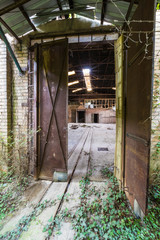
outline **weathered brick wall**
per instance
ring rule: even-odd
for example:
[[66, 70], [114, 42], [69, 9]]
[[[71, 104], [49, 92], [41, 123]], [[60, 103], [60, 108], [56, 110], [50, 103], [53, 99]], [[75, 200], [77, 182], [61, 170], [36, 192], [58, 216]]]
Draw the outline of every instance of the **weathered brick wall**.
[[155, 69], [154, 73], [154, 77], [153, 96], [152, 115], [152, 125], [151, 144], [151, 153], [150, 172], [151, 177], [156, 168], [160, 168], [160, 10], [158, 10], [156, 14], [156, 25], [155, 44], [155, 62], [154, 69]]
[[[28, 155], [27, 151], [28, 129], [28, 74], [20, 75], [18, 70], [15, 64], [9, 54], [4, 43], [0, 39], [0, 134], [1, 138], [0, 145], [0, 168], [7, 171], [8, 159], [11, 159], [10, 162], [13, 165], [17, 172], [26, 172], [28, 167]], [[13, 42], [11, 45], [18, 60], [20, 65], [23, 69], [27, 69], [28, 59], [28, 51], [26, 43], [21, 46]], [[14, 147], [14, 151], [11, 151], [11, 135], [12, 137], [12, 142]], [[6, 144], [8, 144], [6, 148]]]
[[5, 45], [1, 39], [0, 40], [0, 169], [2, 169], [6, 170], [6, 166], [7, 166], [5, 157], [4, 155], [6, 151], [5, 142], [6, 144], [7, 134], [7, 51]]
[[[15, 142], [14, 151], [14, 167], [15, 165], [17, 171], [20, 172], [27, 172], [28, 168], [28, 155], [27, 150], [28, 128], [28, 76], [27, 71], [26, 71], [25, 75], [20, 75], [19, 71], [15, 63], [13, 63], [12, 68], [12, 73], [13, 71], [12, 78], [12, 86], [13, 104], [12, 102], [13, 108], [13, 126], [14, 144]], [[20, 65], [23, 70], [27, 70], [28, 59], [28, 49], [26, 45], [22, 44], [22, 46], [12, 44], [12, 48], [14, 49], [14, 52]]]

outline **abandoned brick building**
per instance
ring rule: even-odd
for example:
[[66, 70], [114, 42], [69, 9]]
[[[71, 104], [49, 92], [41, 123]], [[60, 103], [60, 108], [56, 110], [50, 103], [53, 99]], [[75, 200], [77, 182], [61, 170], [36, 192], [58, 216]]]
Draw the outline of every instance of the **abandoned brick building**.
[[[156, 155], [156, 149], [160, 134], [160, 97], [159, 93], [160, 83], [160, 11], [155, 11], [155, 0], [92, 1], [70, 0], [66, 1], [56, 0], [32, 0], [4, 1], [0, 0], [0, 7], [0, 107], [0, 119], [1, 153], [7, 156], [11, 152], [15, 152], [16, 157], [8, 162], [4, 157], [0, 167], [6, 172], [9, 165], [16, 165], [16, 171], [23, 170], [38, 179], [52, 179], [54, 171], [67, 173], [67, 139], [68, 123], [116, 123], [115, 173], [121, 185], [129, 189], [126, 193], [133, 208], [138, 206], [139, 215], [145, 214], [147, 203], [147, 192], [149, 181], [149, 168], [151, 177], [154, 171], [160, 164]], [[10, 144], [14, 138], [14, 145]]]

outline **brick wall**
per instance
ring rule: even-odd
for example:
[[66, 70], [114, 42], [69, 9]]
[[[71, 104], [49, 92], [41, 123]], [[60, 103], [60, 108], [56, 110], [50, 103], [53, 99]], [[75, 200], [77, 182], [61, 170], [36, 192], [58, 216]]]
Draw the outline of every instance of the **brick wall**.
[[7, 51], [5, 45], [1, 39], [0, 40], [0, 168], [6, 170], [7, 164], [5, 161], [7, 160], [3, 158], [6, 151], [6, 146], [5, 148], [7, 136]]
[[[22, 171], [20, 172], [27, 171], [28, 163], [27, 143], [28, 135], [28, 74], [21, 76], [15, 64], [9, 54], [4, 43], [0, 39], [0, 134], [1, 138], [0, 145], [0, 156], [1, 162], [3, 158], [2, 165], [0, 161], [0, 168], [6, 171], [8, 164], [8, 159], [10, 158], [12, 162], [10, 162], [15, 168], [17, 172]], [[21, 67], [25, 69], [27, 68], [28, 60], [28, 50], [26, 44], [21, 46], [13, 43], [11, 44], [18, 61], [19, 61]], [[10, 145], [11, 141], [10, 135], [14, 144], [14, 151], [11, 151]], [[6, 149], [3, 143], [8, 144]]]
[[[19, 71], [16, 66], [13, 62], [12, 69], [12, 86], [13, 104], [12, 102], [13, 108], [13, 126], [14, 144], [15, 142], [14, 151], [15, 149], [14, 156], [14, 167], [15, 165], [17, 171], [20, 172], [27, 172], [28, 164], [27, 140], [28, 138], [28, 76], [27, 71], [26, 71], [25, 75], [20, 75]], [[12, 47], [19, 63], [21, 67], [23, 70], [27, 70], [28, 59], [28, 49], [26, 45], [19, 46], [21, 45], [16, 45], [12, 44]]]
[[[160, 144], [160, 10], [158, 10], [156, 14], [156, 25], [155, 44], [155, 62], [154, 69], [155, 69], [154, 73], [154, 77], [153, 96], [152, 115], [152, 125], [151, 144], [151, 152], [150, 171], [151, 176], [152, 174], [156, 168], [160, 168], [160, 153], [159, 154], [157, 150], [158, 150], [158, 143]], [[160, 145], [159, 146], [159, 152], [160, 152]]]

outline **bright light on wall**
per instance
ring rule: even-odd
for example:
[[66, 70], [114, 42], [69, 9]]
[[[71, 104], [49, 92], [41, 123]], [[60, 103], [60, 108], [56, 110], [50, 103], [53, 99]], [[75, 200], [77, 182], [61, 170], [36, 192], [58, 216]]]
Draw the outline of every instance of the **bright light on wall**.
[[68, 83], [68, 86], [75, 85], [73, 84], [78, 84], [79, 83], [78, 79], [77, 81], [75, 81]]
[[87, 91], [92, 91], [91, 83], [90, 78], [90, 69], [82, 69], [85, 81], [86, 85]]
[[73, 93], [79, 91], [84, 90], [81, 88], [77, 88], [79, 89], [76, 89], [72, 91]]
[[68, 74], [68, 76], [74, 75], [75, 73], [75, 71], [69, 71]]
[[116, 87], [112, 87], [112, 90], [116, 90]]

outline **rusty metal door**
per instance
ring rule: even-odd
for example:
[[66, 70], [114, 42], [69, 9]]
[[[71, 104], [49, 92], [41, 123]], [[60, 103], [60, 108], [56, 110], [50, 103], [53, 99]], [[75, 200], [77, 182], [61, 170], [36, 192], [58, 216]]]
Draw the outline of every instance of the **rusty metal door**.
[[46, 43], [38, 45], [37, 57], [38, 65], [37, 77], [38, 77], [37, 93], [38, 103], [38, 110], [37, 108], [38, 119], [37, 124], [40, 130], [38, 134], [37, 143], [37, 177], [41, 179], [45, 179], [52, 180], [54, 170], [67, 172], [67, 162], [68, 138], [67, 134], [68, 130], [67, 120], [68, 120], [67, 114], [68, 94], [67, 83], [68, 85], [68, 44], [66, 40], [53, 41], [55, 42]]
[[125, 161], [125, 186], [127, 190], [126, 193], [131, 204], [135, 212], [138, 216], [143, 217], [146, 212], [147, 204], [147, 196], [148, 182], [149, 166], [150, 150], [151, 112], [152, 90], [152, 76], [153, 36], [152, 32], [154, 27], [154, 6], [155, 8], [154, 0], [141, 0], [133, 18], [134, 22], [131, 21], [130, 27], [127, 32], [132, 31], [126, 44], [128, 46], [127, 75], [127, 85], [126, 108], [126, 138]]

